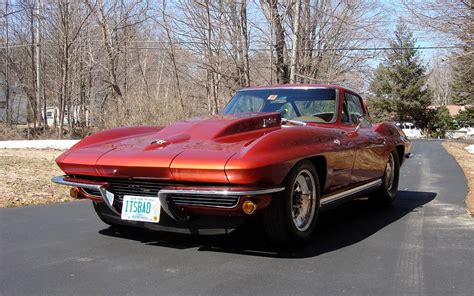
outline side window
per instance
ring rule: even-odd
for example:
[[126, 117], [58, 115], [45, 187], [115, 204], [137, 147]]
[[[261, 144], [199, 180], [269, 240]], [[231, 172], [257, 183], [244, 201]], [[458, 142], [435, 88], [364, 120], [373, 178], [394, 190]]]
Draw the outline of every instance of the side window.
[[364, 110], [361, 104], [360, 98], [356, 96], [348, 93], [346, 93], [344, 97], [342, 115], [342, 122], [348, 124], [357, 124], [359, 116], [364, 115]]
[[242, 96], [238, 101], [237, 99], [236, 104], [235, 104], [231, 106], [231, 112], [234, 113], [255, 112], [259, 112], [262, 107], [264, 103], [264, 99], [254, 96]]

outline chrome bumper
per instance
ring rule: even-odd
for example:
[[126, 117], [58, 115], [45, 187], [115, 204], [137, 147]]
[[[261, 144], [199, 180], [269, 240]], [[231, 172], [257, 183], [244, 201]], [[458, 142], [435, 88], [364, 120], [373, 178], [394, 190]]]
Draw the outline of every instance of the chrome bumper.
[[101, 194], [102, 198], [107, 205], [110, 209], [111, 211], [120, 216], [121, 214], [114, 208], [112, 204], [114, 199], [114, 194], [106, 190], [106, 186], [97, 184], [93, 184], [73, 181], [64, 180], [68, 177], [66, 176], [54, 176], [51, 181], [57, 184], [63, 185], [83, 188], [95, 190], [99, 191]]
[[[168, 200], [168, 196], [173, 195], [186, 195], [186, 194], [198, 196], [200, 195], [205, 196], [251, 196], [278, 193], [286, 189], [283, 187], [277, 187], [268, 189], [244, 191], [216, 190], [202, 190], [194, 189], [190, 190], [176, 189], [161, 189], [158, 193], [158, 197], [160, 201], [162, 209], [172, 218], [176, 221], [182, 219], [176, 215], [170, 207]], [[121, 215], [113, 206], [114, 194], [106, 189], [108, 185], [98, 184], [94, 184], [77, 181], [64, 180], [68, 176], [57, 176], [52, 178], [52, 182], [62, 185], [77, 187], [95, 190], [100, 192], [103, 200], [113, 213], [121, 217]]]

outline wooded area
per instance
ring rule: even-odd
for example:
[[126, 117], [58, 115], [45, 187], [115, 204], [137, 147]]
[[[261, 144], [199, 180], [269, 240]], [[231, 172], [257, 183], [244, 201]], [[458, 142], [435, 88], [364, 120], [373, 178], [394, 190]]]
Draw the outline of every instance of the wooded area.
[[[88, 134], [90, 125], [100, 129], [124, 125], [147, 124], [161, 124], [191, 116], [218, 113], [234, 91], [244, 86], [283, 83], [335, 83], [361, 90], [367, 89], [374, 70], [373, 60], [381, 55], [380, 47], [386, 46], [386, 12], [373, 0], [185, 0], [174, 1], [128, 0], [4, 0], [1, 9], [3, 32], [0, 51], [3, 92], [6, 97], [6, 123], [12, 123], [10, 99], [13, 92], [25, 94], [28, 101], [28, 121], [34, 130], [47, 126], [44, 115], [48, 106], [56, 106], [58, 111], [54, 120], [55, 132], [58, 138], [73, 130], [79, 135]], [[461, 82], [458, 90], [447, 80], [446, 86], [433, 78], [431, 84], [436, 85], [435, 95], [440, 100], [456, 92], [455, 97], [466, 103], [472, 100], [472, 75], [473, 67], [472, 36], [472, 6], [471, 2], [451, 1], [441, 4], [436, 1], [422, 2], [403, 0], [414, 24], [429, 27], [453, 38], [452, 54], [449, 58]], [[445, 75], [437, 73], [437, 79], [447, 79]]]

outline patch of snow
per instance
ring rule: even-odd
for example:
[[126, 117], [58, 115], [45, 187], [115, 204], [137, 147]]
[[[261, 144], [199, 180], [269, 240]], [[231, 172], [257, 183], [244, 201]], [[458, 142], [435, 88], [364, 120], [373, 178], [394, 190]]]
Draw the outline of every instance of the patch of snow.
[[474, 138], [474, 128], [470, 127], [464, 127], [457, 130], [450, 130], [446, 132], [446, 137], [452, 139], [467, 139]]
[[10, 141], [0, 141], [0, 149], [15, 149], [22, 148], [43, 149], [53, 149], [64, 150], [68, 149], [78, 142], [80, 140], [12, 140]]
[[423, 136], [420, 129], [414, 128], [416, 129], [402, 129], [402, 130], [408, 138], [413, 139], [422, 138]]
[[470, 127], [468, 128], [467, 129], [467, 136], [472, 137], [474, 136], [474, 128]]
[[470, 145], [465, 148], [470, 154], [474, 154], [474, 144]]

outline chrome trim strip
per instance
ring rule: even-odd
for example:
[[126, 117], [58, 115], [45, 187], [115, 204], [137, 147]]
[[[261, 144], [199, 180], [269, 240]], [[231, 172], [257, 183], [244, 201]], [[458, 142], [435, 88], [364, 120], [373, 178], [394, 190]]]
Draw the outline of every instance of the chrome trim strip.
[[63, 179], [67, 176], [54, 176], [51, 181], [58, 184], [63, 185], [77, 187], [92, 189], [100, 191], [101, 193], [102, 198], [111, 211], [120, 216], [122, 215], [112, 206], [112, 205], [114, 197], [113, 193], [110, 192], [106, 190], [106, 188], [102, 185], [97, 185], [77, 182], [67, 181]]
[[350, 189], [346, 191], [334, 194], [324, 198], [325, 199], [321, 199], [320, 205], [322, 206], [335, 201], [349, 196], [356, 193], [375, 187], [382, 185], [382, 180], [379, 179], [357, 187]]
[[65, 176], [56, 176], [51, 179], [52, 182], [62, 185], [78, 187], [86, 188], [89, 189], [100, 190], [101, 185], [89, 184], [85, 183], [81, 183], [63, 180], [65, 179]]
[[232, 196], [251, 195], [258, 195], [274, 193], [283, 191], [286, 187], [277, 187], [279, 188], [274, 188], [258, 190], [244, 191], [240, 191], [218, 190], [200, 190], [166, 189], [159, 190], [159, 194], [179, 194], [202, 195], [228, 195]]

